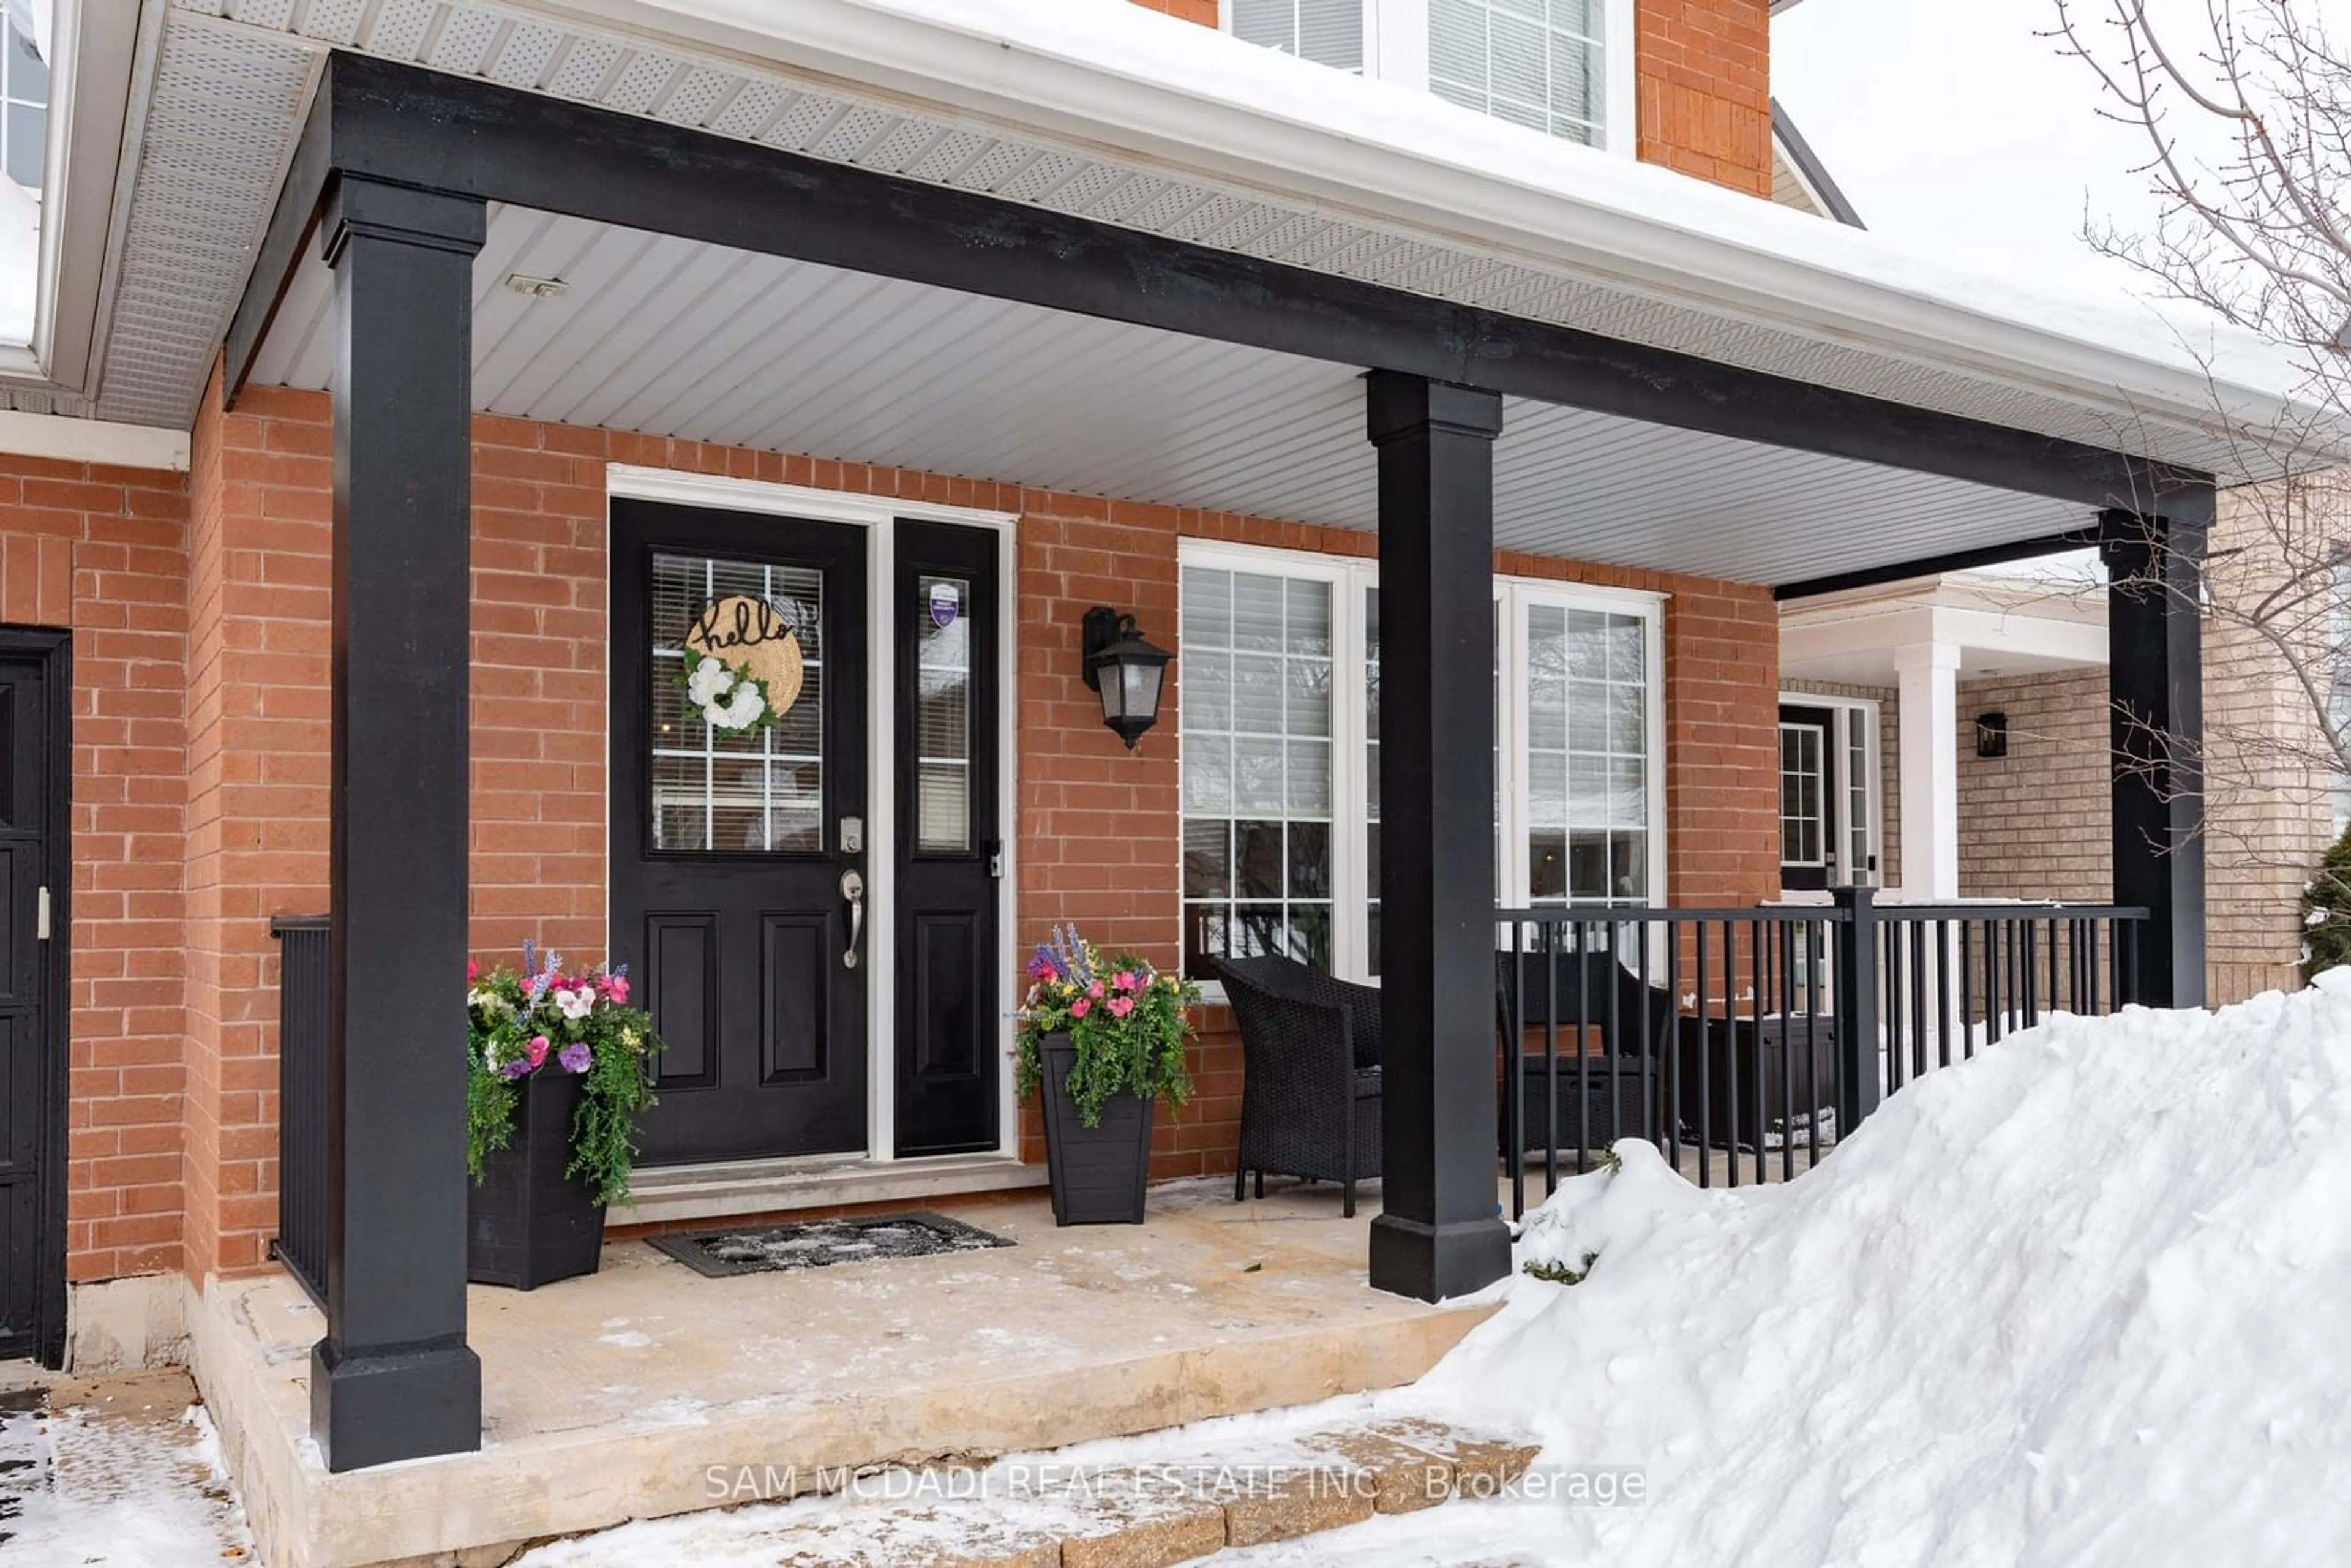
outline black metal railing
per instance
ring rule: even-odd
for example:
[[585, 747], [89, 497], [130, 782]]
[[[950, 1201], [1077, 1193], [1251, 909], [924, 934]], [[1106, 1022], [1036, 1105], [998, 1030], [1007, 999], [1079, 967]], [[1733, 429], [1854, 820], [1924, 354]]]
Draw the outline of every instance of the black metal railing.
[[1903, 1084], [2056, 1011], [2102, 1013], [2137, 998], [2140, 909], [2099, 905], [1878, 904], [1869, 889], [1839, 889], [1832, 904], [1723, 909], [1566, 906], [1498, 910], [1496, 1024], [1501, 1052], [1499, 1131], [1517, 1214], [1524, 1211], [1528, 1176], [1539, 1168], [1546, 1194], [1624, 1137], [1647, 1139], [1703, 1186], [1792, 1179]]
[[324, 1304], [328, 1281], [328, 1141], [329, 1116], [328, 1070], [329, 1009], [329, 918], [322, 915], [275, 916], [270, 930], [279, 945], [279, 1047], [280, 1078], [278, 1230], [270, 1249], [318, 1302]]

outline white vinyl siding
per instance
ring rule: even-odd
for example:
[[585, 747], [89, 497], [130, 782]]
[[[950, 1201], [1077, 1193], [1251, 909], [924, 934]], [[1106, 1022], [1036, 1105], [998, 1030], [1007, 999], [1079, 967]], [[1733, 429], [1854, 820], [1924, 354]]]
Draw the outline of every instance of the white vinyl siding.
[[1232, 34], [1244, 41], [1280, 50], [1334, 68], [1359, 72], [1364, 66], [1364, 0], [1229, 0]]

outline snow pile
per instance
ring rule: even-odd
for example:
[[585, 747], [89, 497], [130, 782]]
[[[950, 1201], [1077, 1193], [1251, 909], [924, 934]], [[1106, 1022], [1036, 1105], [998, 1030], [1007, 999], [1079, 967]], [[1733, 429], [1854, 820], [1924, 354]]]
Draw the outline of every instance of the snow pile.
[[2294, 997], [2271, 994], [2217, 1014], [2135, 1011], [2106, 1019], [2060, 1019], [1906, 1089], [1813, 1174], [1788, 1186], [1708, 1193], [1683, 1182], [1647, 1145], [1623, 1145], [1621, 1167], [1569, 1184], [1530, 1222], [1520, 1258], [1594, 1266], [1579, 1286], [1519, 1280], [1503, 1312], [1472, 1336], [1411, 1396], [1464, 1421], [1524, 1424], [1545, 1442], [1545, 1464], [1642, 1466], [1652, 1502], [1612, 1511], [1529, 1504], [1443, 1510], [1387, 1543], [1420, 1550], [1392, 1561], [1458, 1561], [1442, 1548], [1503, 1545], [1621, 1568], [1704, 1561], [1874, 1564], [2205, 1564], [2217, 1562], [2351, 1562], [2351, 969]]

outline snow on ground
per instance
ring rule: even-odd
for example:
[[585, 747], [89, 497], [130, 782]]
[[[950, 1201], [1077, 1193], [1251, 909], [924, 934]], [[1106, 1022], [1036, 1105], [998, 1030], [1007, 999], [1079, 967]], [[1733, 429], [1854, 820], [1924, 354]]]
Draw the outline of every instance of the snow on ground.
[[216, 1436], [183, 1374], [161, 1371], [91, 1380], [61, 1380], [42, 1398], [10, 1396], [0, 1406], [0, 1562], [38, 1568], [103, 1564], [108, 1568], [189, 1568], [190, 1564], [253, 1562], [250, 1538], [227, 1479]]
[[[1455, 1509], [1359, 1531], [1358, 1563], [1450, 1563], [1500, 1550], [1530, 1562], [1604, 1561], [1615, 1568], [1707, 1561], [1869, 1564], [2193, 1564], [2351, 1559], [2351, 971], [2292, 998], [2273, 994], [2217, 1014], [2133, 1011], [2111, 1019], [2059, 1019], [1897, 1094], [1814, 1174], [1788, 1186], [1702, 1194], [1678, 1180], [1646, 1145], [1624, 1145], [1622, 1169], [1573, 1182], [1533, 1218], [1521, 1256], [1593, 1266], [1580, 1286], [1518, 1282], [1506, 1307], [1405, 1399], [1462, 1421], [1525, 1422], [1545, 1441], [1544, 1465], [1639, 1465], [1652, 1499], [1645, 1509], [1504, 1505]], [[1342, 1542], [1328, 1537], [1307, 1553], [1259, 1552], [1259, 1562], [1325, 1560]]]

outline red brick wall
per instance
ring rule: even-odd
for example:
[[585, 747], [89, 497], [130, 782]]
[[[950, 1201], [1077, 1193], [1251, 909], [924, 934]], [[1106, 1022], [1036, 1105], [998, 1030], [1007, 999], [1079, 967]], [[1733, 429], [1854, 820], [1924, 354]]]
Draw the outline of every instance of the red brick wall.
[[69, 628], [73, 634], [70, 823], [71, 896], [69, 1035], [68, 1248], [72, 1278], [88, 1280], [172, 1268], [180, 1264], [183, 994], [182, 869], [187, 479], [173, 473], [0, 455], [0, 620], [11, 625]]
[[[611, 461], [1019, 513], [1019, 939], [1025, 946], [1059, 920], [1078, 921], [1097, 942], [1177, 959], [1180, 674], [1161, 728], [1131, 754], [1100, 724], [1098, 702], [1077, 678], [1078, 619], [1104, 601], [1133, 610], [1165, 641], [1176, 631], [1177, 540], [1188, 536], [1368, 556], [1377, 544], [1369, 535], [675, 441], [488, 417], [475, 422], [472, 949], [500, 960], [527, 935], [587, 957], [604, 946], [604, 465]], [[275, 974], [267, 916], [324, 907], [327, 403], [319, 394], [255, 391], [233, 416], [207, 408], [196, 441], [189, 714], [188, 1263], [195, 1272], [254, 1268], [274, 1219]], [[1497, 570], [1666, 593], [1669, 894], [1677, 903], [1713, 903], [1766, 896], [1777, 887], [1773, 744], [1776, 625], [1767, 591], [1506, 554]], [[1158, 1138], [1155, 1176], [1229, 1170], [1239, 1105], [1239, 1063], [1228, 1017], [1211, 1009], [1193, 1062], [1200, 1099]], [[1040, 1157], [1033, 1114], [1024, 1120], [1024, 1151]]]
[[1162, 13], [1213, 28], [1218, 25], [1217, 0], [1132, 0], [1146, 9]]
[[1640, 159], [1768, 199], [1772, 192], [1769, 68], [1769, 0], [1637, 0], [1635, 61]]

